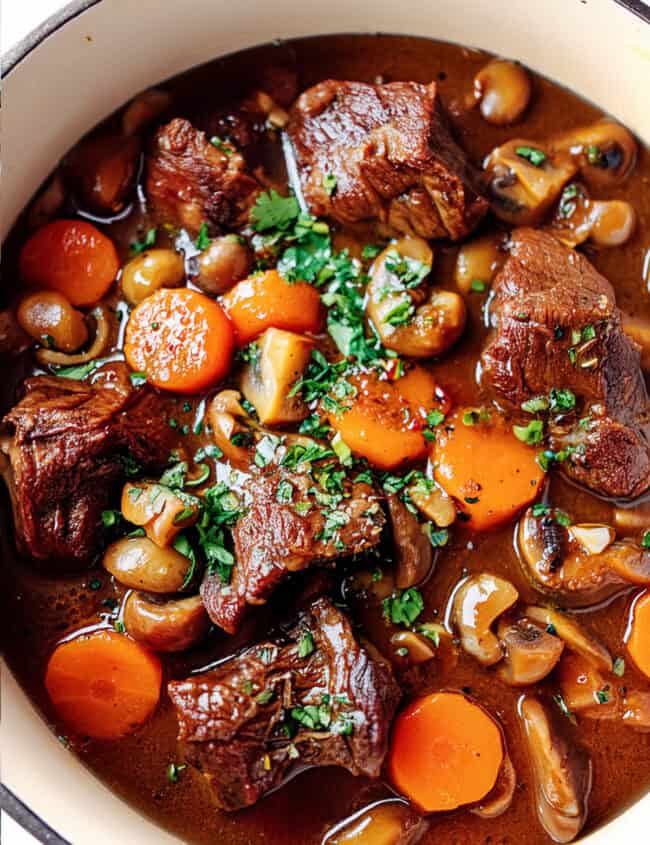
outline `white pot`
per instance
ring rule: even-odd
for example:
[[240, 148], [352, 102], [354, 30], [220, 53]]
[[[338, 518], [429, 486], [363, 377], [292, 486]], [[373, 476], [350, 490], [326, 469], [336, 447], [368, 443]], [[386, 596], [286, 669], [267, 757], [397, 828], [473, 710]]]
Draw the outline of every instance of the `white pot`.
[[[1, 233], [3, 239], [21, 209], [61, 156], [87, 130], [142, 89], [220, 55], [277, 38], [340, 32], [389, 32], [429, 36], [482, 48], [516, 59], [599, 104], [650, 143], [650, 114], [648, 88], [650, 77], [650, 27], [639, 16], [610, 0], [405, 0], [241, 0], [76, 0], [23, 42], [5, 60], [3, 135], [3, 199]], [[74, 845], [113, 845], [117, 842], [142, 845], [179, 842], [120, 801], [57, 742], [5, 666], [2, 673], [2, 773], [5, 784], [26, 805]], [[647, 841], [650, 824], [650, 795], [588, 838], [589, 845], [633, 845]], [[643, 10], [642, 0], [631, 0], [628, 4]]]

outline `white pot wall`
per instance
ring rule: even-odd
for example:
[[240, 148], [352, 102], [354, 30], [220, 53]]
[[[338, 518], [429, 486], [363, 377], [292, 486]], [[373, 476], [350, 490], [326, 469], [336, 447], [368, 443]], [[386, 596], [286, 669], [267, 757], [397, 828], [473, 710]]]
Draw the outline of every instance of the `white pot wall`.
[[[524, 0], [318, 0], [101, 0], [47, 37], [10, 71], [4, 82], [4, 110], [2, 131], [3, 201], [0, 231], [3, 239], [16, 216], [65, 151], [92, 126], [140, 90], [214, 57], [273, 39], [323, 33], [379, 31], [425, 35], [478, 47], [514, 58], [581, 93], [615, 115], [650, 143], [650, 114], [648, 88], [650, 77], [650, 26], [609, 0], [544, 0], [543, 4]], [[4, 666], [2, 673], [2, 777], [8, 787], [73, 845], [113, 845], [117, 842], [159, 845], [178, 842], [119, 801], [55, 740]], [[588, 839], [590, 845], [633, 845], [647, 841], [650, 822], [650, 795], [618, 819]]]

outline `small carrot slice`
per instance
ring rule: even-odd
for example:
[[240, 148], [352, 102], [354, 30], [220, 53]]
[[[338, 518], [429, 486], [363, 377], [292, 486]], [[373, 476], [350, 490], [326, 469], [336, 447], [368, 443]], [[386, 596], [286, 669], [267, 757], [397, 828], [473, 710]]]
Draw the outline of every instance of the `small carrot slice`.
[[102, 630], [70, 640], [57, 646], [48, 663], [45, 678], [46, 689], [56, 711], [69, 728], [80, 735], [101, 739], [116, 739], [131, 732], [152, 714], [159, 700], [163, 669], [158, 658], [128, 637], [109, 630]]
[[106, 293], [115, 279], [120, 267], [119, 259], [113, 242], [89, 222], [74, 220], [56, 220], [38, 229], [24, 245], [19, 256], [19, 271], [24, 281], [31, 285], [57, 291], [65, 296], [73, 306], [87, 306], [98, 302]]
[[626, 644], [628, 652], [639, 670], [650, 679], [650, 591], [647, 590], [637, 596], [633, 602], [630, 613], [630, 620], [626, 637]]
[[323, 312], [318, 291], [312, 286], [304, 282], [290, 283], [285, 281], [276, 270], [270, 270], [243, 280], [234, 286], [223, 298], [223, 305], [235, 327], [238, 346], [244, 346], [270, 327], [300, 333], [316, 333], [321, 329]]
[[544, 477], [544, 472], [537, 463], [535, 450], [518, 440], [504, 419], [493, 413], [488, 420], [478, 420], [471, 411], [460, 409], [447, 419], [444, 429], [438, 434], [433, 449], [436, 480], [449, 495], [457, 499], [461, 507], [470, 518], [469, 526], [480, 531], [496, 527], [509, 520], [536, 498]]
[[124, 350], [128, 363], [135, 371], [144, 372], [149, 382], [158, 388], [183, 393], [193, 393], [215, 384], [226, 375], [232, 360], [234, 341], [232, 325], [218, 304], [204, 295], [189, 289], [160, 289], [140, 303], [131, 314], [126, 329]]
[[422, 367], [413, 367], [407, 374], [393, 382], [380, 380], [373, 372], [348, 379], [356, 390], [356, 395], [347, 402], [347, 410], [329, 414], [330, 423], [355, 455], [364, 457], [374, 466], [383, 470], [391, 470], [426, 456], [427, 442], [422, 432], [427, 426], [426, 413], [435, 408], [444, 413], [449, 409], [449, 401], [439, 388], [433, 376]]
[[414, 700], [399, 715], [394, 725], [389, 760], [389, 776], [395, 788], [425, 812], [447, 811], [480, 800], [494, 787], [504, 758], [504, 746], [501, 730], [492, 717], [480, 706], [459, 692], [437, 692]]

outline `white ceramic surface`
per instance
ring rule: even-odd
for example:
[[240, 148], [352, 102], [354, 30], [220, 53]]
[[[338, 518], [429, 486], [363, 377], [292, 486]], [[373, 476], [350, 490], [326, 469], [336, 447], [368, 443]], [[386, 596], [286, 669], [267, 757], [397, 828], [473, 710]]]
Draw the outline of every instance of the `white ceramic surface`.
[[[621, 119], [648, 143], [650, 139], [649, 83], [650, 77], [650, 27], [609, 0], [429, 0], [236, 0], [102, 0], [50, 35], [11, 71], [4, 82], [2, 219], [0, 233], [3, 238], [17, 214], [60, 157], [84, 132], [138, 91], [201, 62], [270, 39], [331, 32], [394, 32], [425, 35], [484, 48], [516, 59], [581, 93]], [[126, 806], [98, 781], [54, 739], [5, 666], [2, 672], [2, 776], [8, 787], [74, 845], [112, 845], [116, 843], [164, 845], [178, 841]], [[650, 795], [587, 840], [590, 845], [639, 845], [648, 841], [650, 802]]]

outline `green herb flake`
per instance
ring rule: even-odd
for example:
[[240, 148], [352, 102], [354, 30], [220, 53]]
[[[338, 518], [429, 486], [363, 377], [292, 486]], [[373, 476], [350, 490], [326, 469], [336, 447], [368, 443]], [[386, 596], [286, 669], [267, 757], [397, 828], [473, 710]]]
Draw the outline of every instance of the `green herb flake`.
[[298, 643], [298, 657], [303, 659], [312, 654], [315, 650], [315, 646], [313, 636], [309, 630], [303, 632]]
[[152, 227], [147, 230], [143, 239], [139, 241], [135, 241], [130, 244], [130, 248], [133, 254], [140, 254], [149, 248], [154, 246], [156, 242], [157, 232], [157, 227]]
[[569, 709], [562, 695], [558, 693], [553, 696], [553, 700], [558, 707], [561, 713], [574, 725], [576, 724], [576, 719], [574, 714]]
[[625, 670], [625, 660], [619, 656], [614, 660], [613, 667], [613, 673], [618, 677], [623, 677]]
[[515, 151], [518, 156], [526, 160], [535, 167], [540, 167], [546, 159], [546, 155], [542, 150], [525, 145], [516, 147]]
[[549, 395], [549, 402], [550, 410], [553, 411], [567, 412], [576, 408], [576, 395], [569, 389], [551, 388]]
[[415, 587], [411, 587], [405, 590], [397, 592], [383, 600], [383, 609], [385, 617], [394, 624], [408, 626], [412, 625], [422, 612], [424, 608], [424, 602], [421, 594]]
[[299, 214], [299, 206], [295, 196], [284, 197], [279, 194], [273, 188], [268, 192], [264, 192], [259, 195], [251, 211], [251, 218], [256, 232], [262, 232], [274, 229], [286, 230], [289, 226], [295, 222]]
[[178, 764], [172, 761], [168, 766], [166, 770], [166, 776], [168, 781], [173, 784], [177, 783], [182, 772], [187, 768], [186, 764]]
[[336, 189], [337, 184], [337, 180], [335, 175], [329, 172], [323, 179], [323, 188], [330, 197]]
[[428, 523], [425, 527], [425, 531], [431, 543], [434, 548], [439, 548], [447, 545], [449, 538], [449, 531], [445, 528], [436, 528], [432, 523]]
[[544, 424], [542, 420], [533, 420], [525, 426], [513, 425], [513, 432], [517, 439], [526, 444], [531, 446], [540, 443], [543, 439], [543, 434]]
[[379, 245], [367, 244], [363, 247], [361, 255], [363, 260], [367, 261], [372, 260], [378, 256], [382, 249]]
[[470, 286], [472, 291], [478, 293], [482, 293], [486, 290], [487, 286], [486, 282], [481, 279], [476, 278], [471, 280], [471, 284]]
[[200, 227], [198, 235], [196, 240], [195, 245], [198, 250], [203, 251], [207, 249], [210, 245], [211, 241], [208, 235], [208, 228], [207, 223], [203, 222]]
[[276, 489], [275, 499], [278, 503], [285, 504], [291, 503], [293, 498], [294, 490], [293, 486], [290, 481], [283, 479], [279, 483]]
[[263, 705], [269, 703], [274, 696], [274, 690], [271, 688], [266, 688], [255, 697], [256, 702]]
[[227, 156], [233, 155], [236, 151], [234, 147], [229, 143], [217, 136], [210, 137], [210, 142], [214, 147], [218, 149]]
[[116, 526], [120, 521], [122, 517], [121, 512], [117, 510], [104, 510], [101, 515], [102, 523], [105, 528], [110, 528]]
[[122, 621], [118, 620], [115, 620], [113, 624], [114, 631], [120, 634], [124, 634], [126, 630], [124, 625]]
[[131, 372], [129, 376], [132, 385], [137, 388], [142, 386], [147, 383], [147, 375], [143, 372]]
[[100, 361], [91, 361], [87, 363], [79, 365], [66, 367], [59, 367], [55, 369], [55, 372], [58, 377], [66, 378], [72, 380], [83, 380], [100, 366]]
[[537, 503], [532, 506], [532, 515], [535, 517], [545, 516], [549, 514], [551, 510], [550, 506], [546, 504], [542, 503]]

